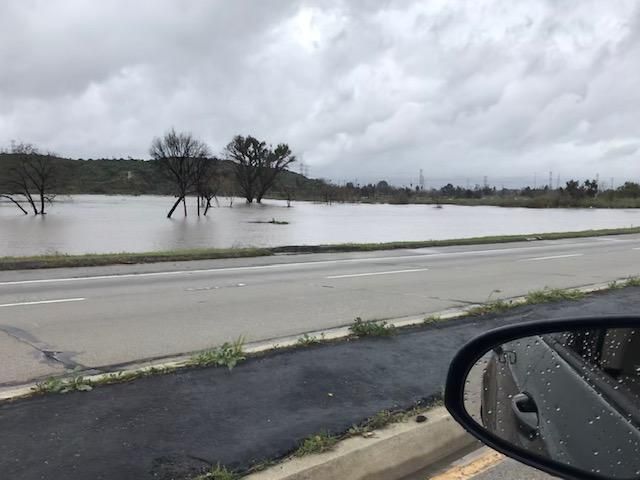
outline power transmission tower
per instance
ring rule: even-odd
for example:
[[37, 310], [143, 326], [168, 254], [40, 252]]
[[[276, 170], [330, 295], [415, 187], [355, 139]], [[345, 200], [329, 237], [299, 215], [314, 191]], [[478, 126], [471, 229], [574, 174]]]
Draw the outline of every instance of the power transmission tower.
[[424, 190], [425, 185], [425, 181], [423, 173], [423, 169], [420, 169], [419, 174], [419, 185], [421, 190]]
[[552, 171], [549, 171], [549, 177], [548, 186], [549, 190], [552, 190], [553, 188], [553, 178]]

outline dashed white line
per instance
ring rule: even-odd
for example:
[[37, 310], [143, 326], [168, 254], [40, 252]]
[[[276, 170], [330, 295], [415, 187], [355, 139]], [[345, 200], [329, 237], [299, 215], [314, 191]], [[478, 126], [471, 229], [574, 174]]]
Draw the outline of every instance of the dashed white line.
[[529, 258], [518, 260], [519, 262], [536, 261], [547, 260], [564, 258], [579, 257], [585, 255], [581, 253], [576, 253], [578, 254], [570, 254], [560, 255], [541, 257]]
[[0, 308], [4, 307], [25, 306], [30, 305], [53, 304], [58, 303], [77, 302], [87, 300], [84, 298], [70, 298], [66, 299], [61, 299], [49, 300], [37, 301], [23, 302], [4, 304], [0, 304]]
[[411, 269], [390, 271], [374, 272], [363, 273], [351, 274], [337, 275], [324, 277], [327, 279], [333, 279], [350, 278], [357, 277], [372, 276], [393, 274], [397, 274], [418, 272], [427, 271], [427, 268], [423, 268], [419, 269]]

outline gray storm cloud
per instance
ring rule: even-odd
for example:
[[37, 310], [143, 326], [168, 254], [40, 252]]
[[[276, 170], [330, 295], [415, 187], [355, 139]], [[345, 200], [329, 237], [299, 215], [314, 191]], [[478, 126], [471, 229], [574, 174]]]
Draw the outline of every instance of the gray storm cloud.
[[640, 7], [636, 1], [477, 1], [326, 1], [127, 1], [9, 0], [0, 4], [0, 143], [19, 138], [70, 157], [146, 157], [150, 140], [172, 126], [195, 133], [219, 151], [236, 133], [250, 133], [274, 142], [288, 142], [310, 168], [311, 174], [339, 180], [373, 181], [384, 177], [398, 184], [414, 181], [421, 167], [430, 182], [488, 176], [496, 182], [546, 176], [550, 170], [565, 177], [603, 176], [638, 180], [640, 132]]

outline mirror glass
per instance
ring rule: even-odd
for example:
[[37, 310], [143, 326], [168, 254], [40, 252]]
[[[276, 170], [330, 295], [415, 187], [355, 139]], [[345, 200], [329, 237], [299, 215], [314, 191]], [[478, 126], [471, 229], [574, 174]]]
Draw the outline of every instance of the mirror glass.
[[521, 338], [495, 347], [481, 356], [469, 373], [465, 385], [465, 407], [470, 416], [486, 430], [520, 448], [536, 455], [610, 478], [635, 479], [640, 477], [640, 329], [619, 328], [568, 331]]

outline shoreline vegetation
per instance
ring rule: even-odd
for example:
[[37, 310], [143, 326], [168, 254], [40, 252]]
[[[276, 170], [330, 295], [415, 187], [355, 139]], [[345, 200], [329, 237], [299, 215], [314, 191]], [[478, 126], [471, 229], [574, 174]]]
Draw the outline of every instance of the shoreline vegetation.
[[411, 249], [435, 247], [475, 245], [591, 237], [613, 235], [636, 234], [640, 233], [640, 227], [605, 229], [545, 233], [478, 237], [438, 240], [389, 242], [381, 243], [352, 243], [317, 245], [296, 245], [261, 248], [209, 248], [152, 252], [128, 253], [85, 254], [77, 255], [59, 254], [16, 257], [0, 257], [0, 271], [53, 268], [102, 266], [129, 264], [143, 264], [167, 262], [257, 257], [281, 254], [362, 252], [401, 249]]
[[[160, 195], [173, 196], [176, 200], [173, 209], [182, 201], [186, 208], [186, 196], [200, 199], [205, 211], [212, 201], [240, 197], [248, 197], [241, 173], [245, 170], [244, 157], [231, 146], [257, 140], [252, 137], [236, 137], [228, 147], [229, 152], [222, 158], [203, 156], [206, 171], [202, 175], [204, 184], [195, 189], [177, 189], [175, 178], [168, 174], [166, 159], [147, 160], [133, 159], [76, 159], [62, 158], [52, 153], [41, 154], [36, 148], [28, 144], [14, 146], [11, 150], [0, 149], [0, 201], [10, 203], [13, 199], [20, 210], [16, 209], [16, 213], [45, 213], [45, 205], [55, 200], [56, 195], [98, 194], [107, 195]], [[410, 204], [514, 207], [529, 208], [640, 208], [640, 183], [628, 180], [615, 186], [612, 179], [609, 183], [596, 179], [580, 181], [572, 179], [561, 183], [558, 178], [555, 185], [515, 188], [498, 188], [489, 184], [486, 178], [483, 185], [456, 186], [450, 183], [442, 186], [425, 187], [423, 178], [420, 184], [392, 185], [384, 180], [366, 184], [348, 182], [338, 185], [322, 178], [311, 178], [295, 171], [306, 173], [306, 167], [302, 161], [299, 166], [286, 145], [282, 144], [283, 164], [264, 170], [270, 173], [268, 187], [255, 198], [259, 204], [262, 198], [285, 200], [290, 204], [295, 201], [309, 201], [325, 203], [383, 203], [399, 205]], [[33, 177], [35, 172], [43, 178], [36, 186], [24, 181], [24, 177]], [[202, 155], [208, 154], [208, 150], [202, 146]]]

